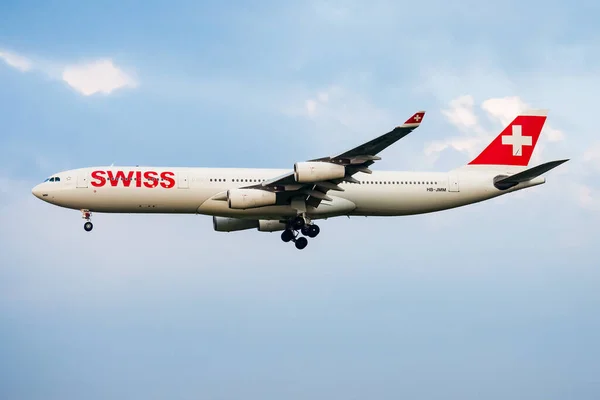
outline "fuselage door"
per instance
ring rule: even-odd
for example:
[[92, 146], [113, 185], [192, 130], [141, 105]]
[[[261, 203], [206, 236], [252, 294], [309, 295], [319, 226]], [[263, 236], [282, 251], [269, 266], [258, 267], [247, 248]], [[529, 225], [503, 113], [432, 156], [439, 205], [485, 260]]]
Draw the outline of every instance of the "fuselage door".
[[455, 172], [450, 172], [448, 176], [448, 187], [449, 192], [459, 192], [459, 178], [457, 173]]
[[77, 188], [87, 188], [88, 186], [88, 180], [89, 180], [87, 171], [80, 171], [77, 176]]

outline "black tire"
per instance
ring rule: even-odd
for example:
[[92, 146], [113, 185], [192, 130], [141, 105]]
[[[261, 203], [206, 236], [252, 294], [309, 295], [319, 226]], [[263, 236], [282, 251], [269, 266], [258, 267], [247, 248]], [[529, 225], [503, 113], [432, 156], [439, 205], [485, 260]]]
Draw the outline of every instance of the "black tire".
[[93, 224], [89, 221], [84, 224], [84, 230], [88, 232], [90, 232], [93, 228]]
[[303, 249], [307, 246], [308, 242], [308, 241], [305, 237], [301, 237], [296, 240], [295, 245], [297, 249]]
[[320, 229], [318, 225], [310, 225], [308, 231], [308, 236], [312, 238], [316, 237], [320, 232]]
[[310, 226], [309, 226], [306, 225], [301, 228], [301, 232], [304, 236], [308, 236], [310, 231]]
[[281, 237], [282, 241], [287, 242], [291, 241], [294, 237], [294, 232], [291, 230], [287, 229], [282, 232]]

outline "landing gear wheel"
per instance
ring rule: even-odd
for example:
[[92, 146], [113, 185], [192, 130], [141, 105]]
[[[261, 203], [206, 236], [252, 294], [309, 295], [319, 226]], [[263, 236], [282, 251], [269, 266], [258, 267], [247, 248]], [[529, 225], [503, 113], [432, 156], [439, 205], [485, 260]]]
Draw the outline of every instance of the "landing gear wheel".
[[304, 226], [300, 229], [300, 230], [302, 234], [302, 235], [307, 236], [309, 235], [310, 230], [310, 226], [306, 225]]
[[84, 224], [84, 230], [88, 232], [90, 232], [93, 228], [93, 224], [89, 221]]
[[288, 242], [294, 239], [294, 235], [295, 236], [293, 231], [289, 229], [287, 229], [282, 232], [281, 237], [282, 241], [287, 242]]
[[302, 216], [298, 216], [292, 220], [292, 225], [293, 229], [298, 230], [302, 229], [305, 225], [305, 220]]
[[296, 238], [295, 244], [296, 248], [301, 250], [302, 249], [303, 249], [307, 246], [308, 242], [308, 241], [305, 237], [301, 237], [297, 239]]
[[315, 237], [319, 234], [320, 230], [319, 226], [317, 225], [309, 225], [308, 228], [307, 234], [310, 238], [314, 238]]

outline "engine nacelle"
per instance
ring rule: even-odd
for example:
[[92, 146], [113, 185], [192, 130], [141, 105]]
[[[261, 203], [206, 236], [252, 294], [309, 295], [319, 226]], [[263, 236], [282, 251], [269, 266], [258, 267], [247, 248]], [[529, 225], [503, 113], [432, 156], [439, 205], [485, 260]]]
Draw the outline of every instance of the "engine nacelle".
[[272, 205], [276, 204], [276, 193], [258, 189], [232, 189], [227, 191], [227, 197], [229, 208], [236, 209], [246, 209]]
[[267, 232], [282, 231], [286, 229], [287, 225], [277, 220], [259, 220], [258, 223], [258, 230], [260, 231]]
[[302, 183], [307, 183], [344, 178], [346, 171], [344, 166], [327, 162], [316, 162], [298, 162], [294, 164], [294, 177], [297, 182]]
[[257, 228], [259, 224], [257, 220], [234, 218], [213, 216], [213, 226], [215, 231], [222, 232], [228, 232], [244, 230], [248, 229]]

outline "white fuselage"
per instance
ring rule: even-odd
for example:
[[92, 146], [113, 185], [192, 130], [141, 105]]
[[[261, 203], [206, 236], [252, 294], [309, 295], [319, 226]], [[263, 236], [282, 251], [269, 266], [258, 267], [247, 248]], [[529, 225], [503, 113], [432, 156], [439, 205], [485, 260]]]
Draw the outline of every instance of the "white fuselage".
[[[288, 205], [267, 206], [242, 210], [229, 208], [227, 201], [223, 201], [222, 194], [229, 189], [255, 185], [290, 171], [275, 169], [129, 167], [97, 167], [71, 170], [55, 174], [61, 181], [46, 181], [36, 186], [32, 192], [42, 200], [61, 207], [96, 212], [123, 213], [181, 213], [243, 218], [274, 220], [296, 216], [297, 210]], [[417, 172], [381, 171], [370, 174], [360, 173], [353, 176], [361, 183], [343, 183], [339, 185], [344, 191], [330, 191], [326, 194], [334, 200], [322, 202], [317, 208], [308, 207], [306, 216], [315, 219], [346, 215], [375, 216], [393, 216], [417, 214], [437, 211], [474, 203], [545, 182], [544, 178], [537, 178], [504, 191], [493, 186], [493, 177], [503, 174], [512, 174], [517, 171], [512, 167], [501, 166], [485, 167], [469, 166], [446, 172]]]

